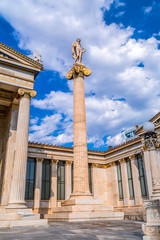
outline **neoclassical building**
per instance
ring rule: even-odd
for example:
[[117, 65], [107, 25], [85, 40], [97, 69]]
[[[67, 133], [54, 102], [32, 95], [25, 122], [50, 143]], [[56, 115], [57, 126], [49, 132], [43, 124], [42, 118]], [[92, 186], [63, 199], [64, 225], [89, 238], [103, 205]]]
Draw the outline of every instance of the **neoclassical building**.
[[[47, 219], [54, 220], [63, 220], [63, 215], [60, 219], [57, 216], [57, 207], [61, 208], [65, 200], [69, 199], [72, 192], [74, 184], [73, 177], [73, 168], [74, 164], [73, 153], [73, 149], [59, 146], [32, 142], [28, 142], [29, 117], [30, 107], [30, 99], [36, 96], [36, 92], [34, 89], [34, 83], [37, 76], [44, 67], [41, 63], [26, 56], [2, 43], [0, 43], [0, 226], [35, 225], [47, 224]], [[149, 159], [149, 155], [142, 143], [143, 127], [137, 127], [137, 137], [118, 146], [110, 148], [104, 152], [88, 150], [88, 165], [89, 185], [90, 191], [94, 198], [98, 200], [103, 200], [103, 204], [108, 210], [119, 213], [124, 213], [123, 218], [128, 219], [145, 219], [145, 212], [143, 206], [143, 201], [151, 198], [152, 192], [152, 181], [151, 164]], [[158, 139], [160, 136], [160, 112], [148, 121], [154, 123]], [[159, 160], [160, 167], [160, 151], [159, 147], [155, 151]], [[16, 220], [22, 220], [23, 223], [17, 223]], [[26, 217], [26, 224], [23, 218], [24, 214]], [[32, 217], [27, 217], [28, 211]], [[44, 219], [40, 220], [40, 215]]]

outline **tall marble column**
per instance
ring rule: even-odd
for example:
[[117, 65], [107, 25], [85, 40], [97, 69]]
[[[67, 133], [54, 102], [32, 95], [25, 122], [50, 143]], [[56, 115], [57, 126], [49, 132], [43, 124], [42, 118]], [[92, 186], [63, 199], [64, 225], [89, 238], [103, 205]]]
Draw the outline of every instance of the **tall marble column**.
[[73, 131], [74, 153], [74, 172], [73, 176], [74, 182], [73, 193], [70, 197], [76, 197], [91, 196], [89, 189], [88, 167], [87, 141], [86, 122], [85, 100], [84, 85], [84, 75], [88, 77], [91, 73], [91, 70], [87, 68], [82, 64], [76, 62], [73, 66], [72, 70], [66, 75], [67, 79], [72, 79], [74, 80], [73, 103]]
[[134, 193], [135, 197], [135, 204], [139, 206], [140, 204], [140, 206], [144, 204], [143, 203], [141, 189], [139, 177], [139, 173], [138, 169], [137, 160], [135, 155], [133, 155], [129, 157], [131, 161], [132, 172], [133, 178]]
[[36, 171], [35, 184], [34, 199], [34, 212], [37, 213], [39, 212], [40, 205], [41, 199], [41, 193], [42, 177], [42, 163], [44, 159], [40, 158], [36, 158]]
[[128, 206], [129, 202], [129, 188], [128, 183], [127, 168], [125, 159], [121, 159], [123, 160], [120, 160], [121, 166], [122, 181], [123, 189], [123, 200], [124, 206]]
[[28, 90], [20, 88], [19, 90], [18, 88], [18, 93], [20, 96], [19, 110], [17, 126], [16, 141], [14, 159], [12, 177], [11, 184], [11, 188], [9, 198], [8, 208], [26, 208], [24, 198], [25, 194], [26, 172], [27, 161], [28, 143], [29, 120], [30, 110], [30, 98], [36, 96], [36, 91], [34, 90]]
[[50, 202], [51, 210], [56, 207], [57, 207], [57, 166], [58, 160], [52, 159], [51, 164], [52, 162], [51, 169], [51, 195]]

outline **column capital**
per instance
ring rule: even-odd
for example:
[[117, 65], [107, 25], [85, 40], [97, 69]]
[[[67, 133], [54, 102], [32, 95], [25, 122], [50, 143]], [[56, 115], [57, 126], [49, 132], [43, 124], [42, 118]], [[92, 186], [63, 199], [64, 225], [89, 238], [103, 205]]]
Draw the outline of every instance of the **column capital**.
[[116, 163], [116, 162], [111, 162], [111, 167], [118, 165]]
[[98, 167], [98, 164], [96, 163], [92, 163], [92, 167]]
[[76, 77], [80, 77], [84, 78], [84, 74], [86, 76], [89, 76], [91, 73], [91, 69], [86, 67], [84, 66], [86, 65], [75, 63], [70, 71], [66, 74], [66, 78], [69, 80], [70, 80]]
[[131, 160], [135, 160], [136, 156], [133, 154], [134, 155], [130, 155], [129, 158]]
[[51, 163], [54, 164], [56, 164], [60, 161], [56, 159], [55, 159], [51, 159]]
[[18, 93], [21, 97], [22, 96], [28, 97], [26, 96], [30, 97], [34, 97], [38, 94], [37, 93], [34, 89], [29, 90], [31, 89], [26, 89], [20, 88], [18, 89]]
[[123, 158], [119, 160], [120, 163], [123, 164], [121, 163], [126, 163], [126, 162], [125, 158]]
[[39, 162], [43, 162], [44, 160], [44, 158], [38, 158], [40, 157], [36, 158], [36, 161]]
[[72, 161], [65, 161], [66, 166], [67, 165], [70, 165], [74, 162]]

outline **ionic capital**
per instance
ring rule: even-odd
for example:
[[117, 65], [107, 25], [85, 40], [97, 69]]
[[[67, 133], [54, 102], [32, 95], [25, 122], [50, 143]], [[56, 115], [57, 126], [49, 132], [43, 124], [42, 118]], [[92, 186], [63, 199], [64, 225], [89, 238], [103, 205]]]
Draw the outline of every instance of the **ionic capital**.
[[29, 97], [30, 99], [30, 97], [34, 97], [38, 94], [37, 93], [33, 88], [32, 90], [20, 88], [18, 90], [18, 94], [21, 96], [25, 97]]
[[44, 160], [44, 158], [36, 158], [37, 164], [39, 162], [43, 162]]
[[86, 76], [86, 77], [90, 75], [91, 73], [91, 69], [88, 68], [81, 64], [75, 63], [70, 71], [66, 74], [66, 78], [69, 80], [79, 77], [85, 78], [83, 77]]
[[70, 165], [74, 162], [72, 161], [66, 161], [65, 163], [66, 165]]
[[123, 163], [127, 163], [126, 162], [125, 158], [123, 158], [120, 160], [119, 161], [121, 164]]
[[116, 166], [116, 162], [111, 162], [111, 167], [112, 167]]
[[51, 163], [54, 164], [56, 164], [60, 161], [56, 159], [55, 159], [51, 159]]
[[135, 160], [135, 155], [130, 155], [129, 158], [131, 160]]

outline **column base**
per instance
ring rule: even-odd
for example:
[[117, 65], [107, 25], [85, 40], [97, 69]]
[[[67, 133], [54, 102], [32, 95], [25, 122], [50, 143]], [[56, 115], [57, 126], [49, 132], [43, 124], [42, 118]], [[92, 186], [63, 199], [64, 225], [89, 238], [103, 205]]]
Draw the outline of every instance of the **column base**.
[[73, 193], [70, 195], [70, 199], [92, 199], [93, 197], [93, 193], [92, 195], [89, 191], [88, 193]]

